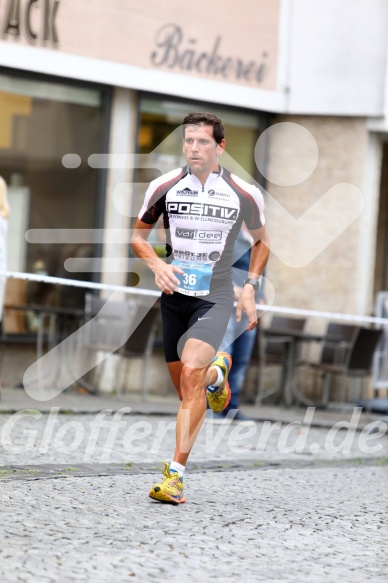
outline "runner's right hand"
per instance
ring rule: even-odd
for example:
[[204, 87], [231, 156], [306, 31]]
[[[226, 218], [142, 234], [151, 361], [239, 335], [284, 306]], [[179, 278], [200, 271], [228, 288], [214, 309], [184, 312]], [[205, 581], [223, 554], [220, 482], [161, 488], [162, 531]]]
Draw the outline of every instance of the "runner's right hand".
[[169, 294], [173, 294], [177, 289], [177, 285], [179, 284], [179, 280], [177, 278], [173, 273], [178, 273], [183, 275], [183, 270], [177, 266], [165, 263], [164, 261], [160, 260], [157, 265], [154, 269], [155, 277], [155, 283], [164, 293]]

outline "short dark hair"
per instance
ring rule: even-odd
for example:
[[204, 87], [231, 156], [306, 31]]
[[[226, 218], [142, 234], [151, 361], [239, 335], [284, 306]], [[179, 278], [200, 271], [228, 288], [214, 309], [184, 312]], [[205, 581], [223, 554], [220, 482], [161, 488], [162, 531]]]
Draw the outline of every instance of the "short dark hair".
[[192, 112], [185, 117], [183, 121], [183, 134], [185, 134], [185, 129], [187, 125], [209, 125], [213, 127], [213, 137], [217, 144], [220, 144], [224, 137], [225, 132], [223, 123], [220, 118], [213, 114], [204, 112]]

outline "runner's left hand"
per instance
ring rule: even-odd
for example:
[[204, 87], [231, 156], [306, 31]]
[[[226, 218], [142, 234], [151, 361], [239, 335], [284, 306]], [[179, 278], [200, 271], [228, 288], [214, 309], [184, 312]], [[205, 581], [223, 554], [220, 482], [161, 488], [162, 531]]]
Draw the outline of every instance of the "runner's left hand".
[[237, 322], [241, 322], [242, 313], [245, 312], [248, 318], [248, 325], [246, 329], [248, 331], [253, 330], [258, 323], [257, 313], [255, 303], [255, 289], [250, 285], [245, 285], [241, 294], [238, 300], [236, 310], [236, 318]]

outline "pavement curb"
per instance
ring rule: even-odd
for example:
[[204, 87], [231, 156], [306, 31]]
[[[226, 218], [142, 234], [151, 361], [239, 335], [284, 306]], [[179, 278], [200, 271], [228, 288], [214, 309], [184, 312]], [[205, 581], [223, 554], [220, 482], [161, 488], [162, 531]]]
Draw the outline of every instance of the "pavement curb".
[[[20, 466], [16, 465], [0, 466], [0, 482], [15, 480], [26, 480], [53, 479], [75, 477], [104, 477], [120, 475], [149, 474], [160, 472], [160, 464], [150, 463], [141, 464], [127, 462], [129, 463], [105, 464], [98, 463], [92, 464], [41, 464]], [[188, 473], [213, 472], [224, 472], [254, 470], [295, 469], [313, 469], [370, 466], [388, 466], [388, 458], [384, 457], [379, 458], [353, 457], [339, 460], [315, 459], [308, 460], [304, 459], [296, 460], [281, 459], [276, 461], [266, 460], [259, 460], [255, 463], [251, 460], [241, 460], [237, 463], [226, 462], [208, 462], [187, 464]]]

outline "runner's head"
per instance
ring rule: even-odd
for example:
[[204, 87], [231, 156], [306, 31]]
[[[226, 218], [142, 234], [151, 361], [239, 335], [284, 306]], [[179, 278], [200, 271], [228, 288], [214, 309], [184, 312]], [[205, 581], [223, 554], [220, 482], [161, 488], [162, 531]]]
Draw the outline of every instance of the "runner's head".
[[224, 128], [223, 123], [220, 118], [213, 114], [204, 112], [195, 112], [187, 114], [183, 121], [183, 133], [185, 137], [185, 131], [187, 126], [191, 125], [204, 126], [212, 126], [213, 130], [213, 137], [216, 143], [219, 144], [224, 140]]

